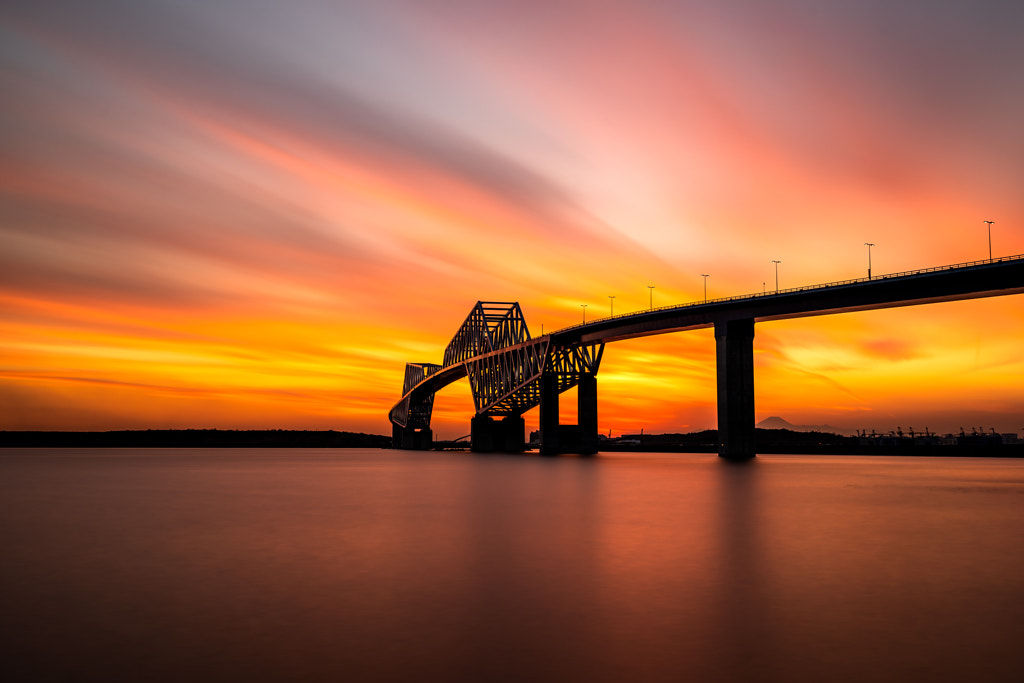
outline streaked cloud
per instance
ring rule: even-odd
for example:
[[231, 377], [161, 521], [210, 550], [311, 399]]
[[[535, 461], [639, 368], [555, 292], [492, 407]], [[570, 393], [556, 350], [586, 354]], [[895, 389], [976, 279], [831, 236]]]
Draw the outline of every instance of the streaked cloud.
[[[475, 300], [520, 300], [535, 335], [604, 311], [614, 294], [616, 313], [647, 308], [653, 283], [655, 306], [699, 299], [705, 271], [711, 297], [760, 291], [773, 285], [775, 257], [782, 287], [858, 277], [866, 267], [865, 241], [874, 241], [874, 272], [893, 272], [987, 257], [984, 219], [992, 219], [995, 254], [1023, 253], [1024, 45], [1017, 35], [1024, 9], [1010, 2], [695, 2], [478, 2], [201, 0], [37, 0], [0, 9], [0, 304], [0, 427], [111, 428], [126, 426], [315, 426], [383, 432], [407, 361], [434, 361]], [[1013, 349], [1024, 328], [1024, 303], [1010, 299], [760, 326], [757, 334], [759, 410], [808, 424], [912, 413], [946, 415], [983, 384], [992, 423], [1015, 419], [1024, 369]], [[699, 332], [610, 346], [603, 370], [601, 420], [616, 431], [642, 423], [654, 432], [713, 426], [713, 337]], [[460, 432], [468, 400], [451, 396], [438, 402], [438, 429]]]

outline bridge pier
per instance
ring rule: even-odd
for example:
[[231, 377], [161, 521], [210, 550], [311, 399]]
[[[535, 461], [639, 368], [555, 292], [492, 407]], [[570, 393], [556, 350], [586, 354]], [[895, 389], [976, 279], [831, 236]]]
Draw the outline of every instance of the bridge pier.
[[753, 356], [754, 320], [749, 318], [715, 322], [714, 330], [716, 340], [717, 374], [718, 437], [720, 457], [732, 459], [746, 459], [755, 457], [754, 375]]
[[559, 425], [559, 396], [557, 374], [543, 374], [540, 381], [540, 454], [545, 455], [554, 455], [562, 453], [578, 453], [588, 455], [598, 453], [597, 385], [595, 374], [582, 373], [577, 385], [578, 397], [578, 425]]
[[598, 419], [597, 384], [595, 375], [585, 373], [581, 375], [577, 386], [578, 396], [579, 454], [594, 454], [598, 452]]
[[491, 452], [495, 451], [517, 453], [525, 450], [525, 420], [520, 416], [507, 416], [498, 421], [488, 416], [477, 416], [471, 419], [471, 450], [475, 452]]
[[396, 449], [411, 450], [429, 450], [433, 447], [432, 430], [429, 428], [425, 428], [417, 429], [413, 427], [403, 427], [393, 424], [393, 435], [392, 448]]
[[540, 380], [539, 426], [540, 436], [540, 455], [552, 455], [560, 453], [559, 433], [559, 397], [557, 377], [549, 373], [543, 373]]
[[486, 416], [476, 416], [471, 419], [470, 445], [473, 452], [492, 452], [494, 450], [494, 422], [493, 418]]
[[507, 416], [500, 422], [501, 440], [501, 450], [505, 452], [522, 453], [526, 448], [526, 438], [525, 421], [522, 416]]

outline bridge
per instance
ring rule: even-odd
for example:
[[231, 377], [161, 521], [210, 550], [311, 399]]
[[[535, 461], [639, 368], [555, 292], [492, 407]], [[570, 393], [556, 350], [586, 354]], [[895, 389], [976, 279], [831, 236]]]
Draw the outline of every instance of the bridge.
[[[476, 451], [525, 451], [523, 413], [539, 405], [540, 453], [596, 453], [598, 445], [597, 376], [605, 344], [639, 337], [713, 327], [716, 343], [718, 436], [719, 456], [741, 460], [755, 456], [753, 343], [755, 324], [760, 322], [1024, 293], [1024, 255], [1009, 257], [658, 308], [599, 319], [534, 338], [530, 334], [518, 302], [477, 302], [446, 348], [442, 363], [409, 363], [406, 367], [402, 399], [390, 410], [394, 448], [428, 449], [432, 442], [430, 423], [435, 392], [464, 377], [469, 377], [476, 413], [471, 419], [471, 448]], [[559, 425], [559, 395], [574, 386], [578, 389], [578, 425]]]

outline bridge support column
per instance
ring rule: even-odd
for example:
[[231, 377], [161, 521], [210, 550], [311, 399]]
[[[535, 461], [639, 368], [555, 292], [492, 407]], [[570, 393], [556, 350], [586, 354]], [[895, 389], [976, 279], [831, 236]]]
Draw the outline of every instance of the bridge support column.
[[580, 454], [594, 454], [598, 452], [597, 384], [595, 374], [581, 374], [578, 385], [578, 404], [579, 450]]
[[506, 416], [500, 422], [489, 416], [477, 416], [471, 419], [471, 450], [475, 452], [522, 452], [525, 448], [525, 420], [520, 416]]
[[429, 450], [433, 447], [432, 432], [431, 428], [425, 428], [417, 429], [413, 427], [402, 427], [393, 424], [393, 433], [392, 448], [396, 449], [413, 450]]
[[747, 459], [755, 456], [754, 380], [753, 357], [754, 319], [741, 319], [716, 322], [714, 327], [716, 340], [717, 374], [718, 436], [719, 456], [731, 459]]
[[525, 419], [521, 416], [506, 416], [497, 426], [501, 437], [499, 445], [499, 450], [511, 453], [520, 453], [524, 451], [526, 447], [525, 430]]
[[598, 453], [597, 382], [594, 374], [583, 373], [580, 377], [577, 387], [578, 393], [578, 425], [559, 425], [559, 399], [557, 375], [542, 375], [540, 382], [540, 452], [543, 456], [571, 452], [586, 454]]
[[540, 455], [554, 455], [560, 453], [559, 434], [559, 397], [557, 377], [551, 373], [543, 373], [540, 379], [539, 428], [540, 434]]
[[496, 426], [493, 418], [486, 416], [476, 416], [471, 419], [471, 434], [470, 439], [471, 450], [475, 452], [493, 452], [495, 449], [495, 438]]

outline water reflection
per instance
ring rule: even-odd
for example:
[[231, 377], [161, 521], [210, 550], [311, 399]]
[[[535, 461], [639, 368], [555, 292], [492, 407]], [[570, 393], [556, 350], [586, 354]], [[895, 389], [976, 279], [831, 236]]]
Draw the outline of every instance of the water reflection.
[[7, 666], [24, 680], [54, 679], [443, 681], [559, 680], [622, 681], [955, 680], [1017, 680], [1024, 672], [1016, 647], [1024, 631], [1024, 547], [1024, 463], [768, 456], [738, 465], [703, 455], [602, 455], [595, 458], [463, 455], [377, 451], [167, 451], [0, 452], [0, 535], [7, 557], [0, 565], [0, 636], [10, 654]]

